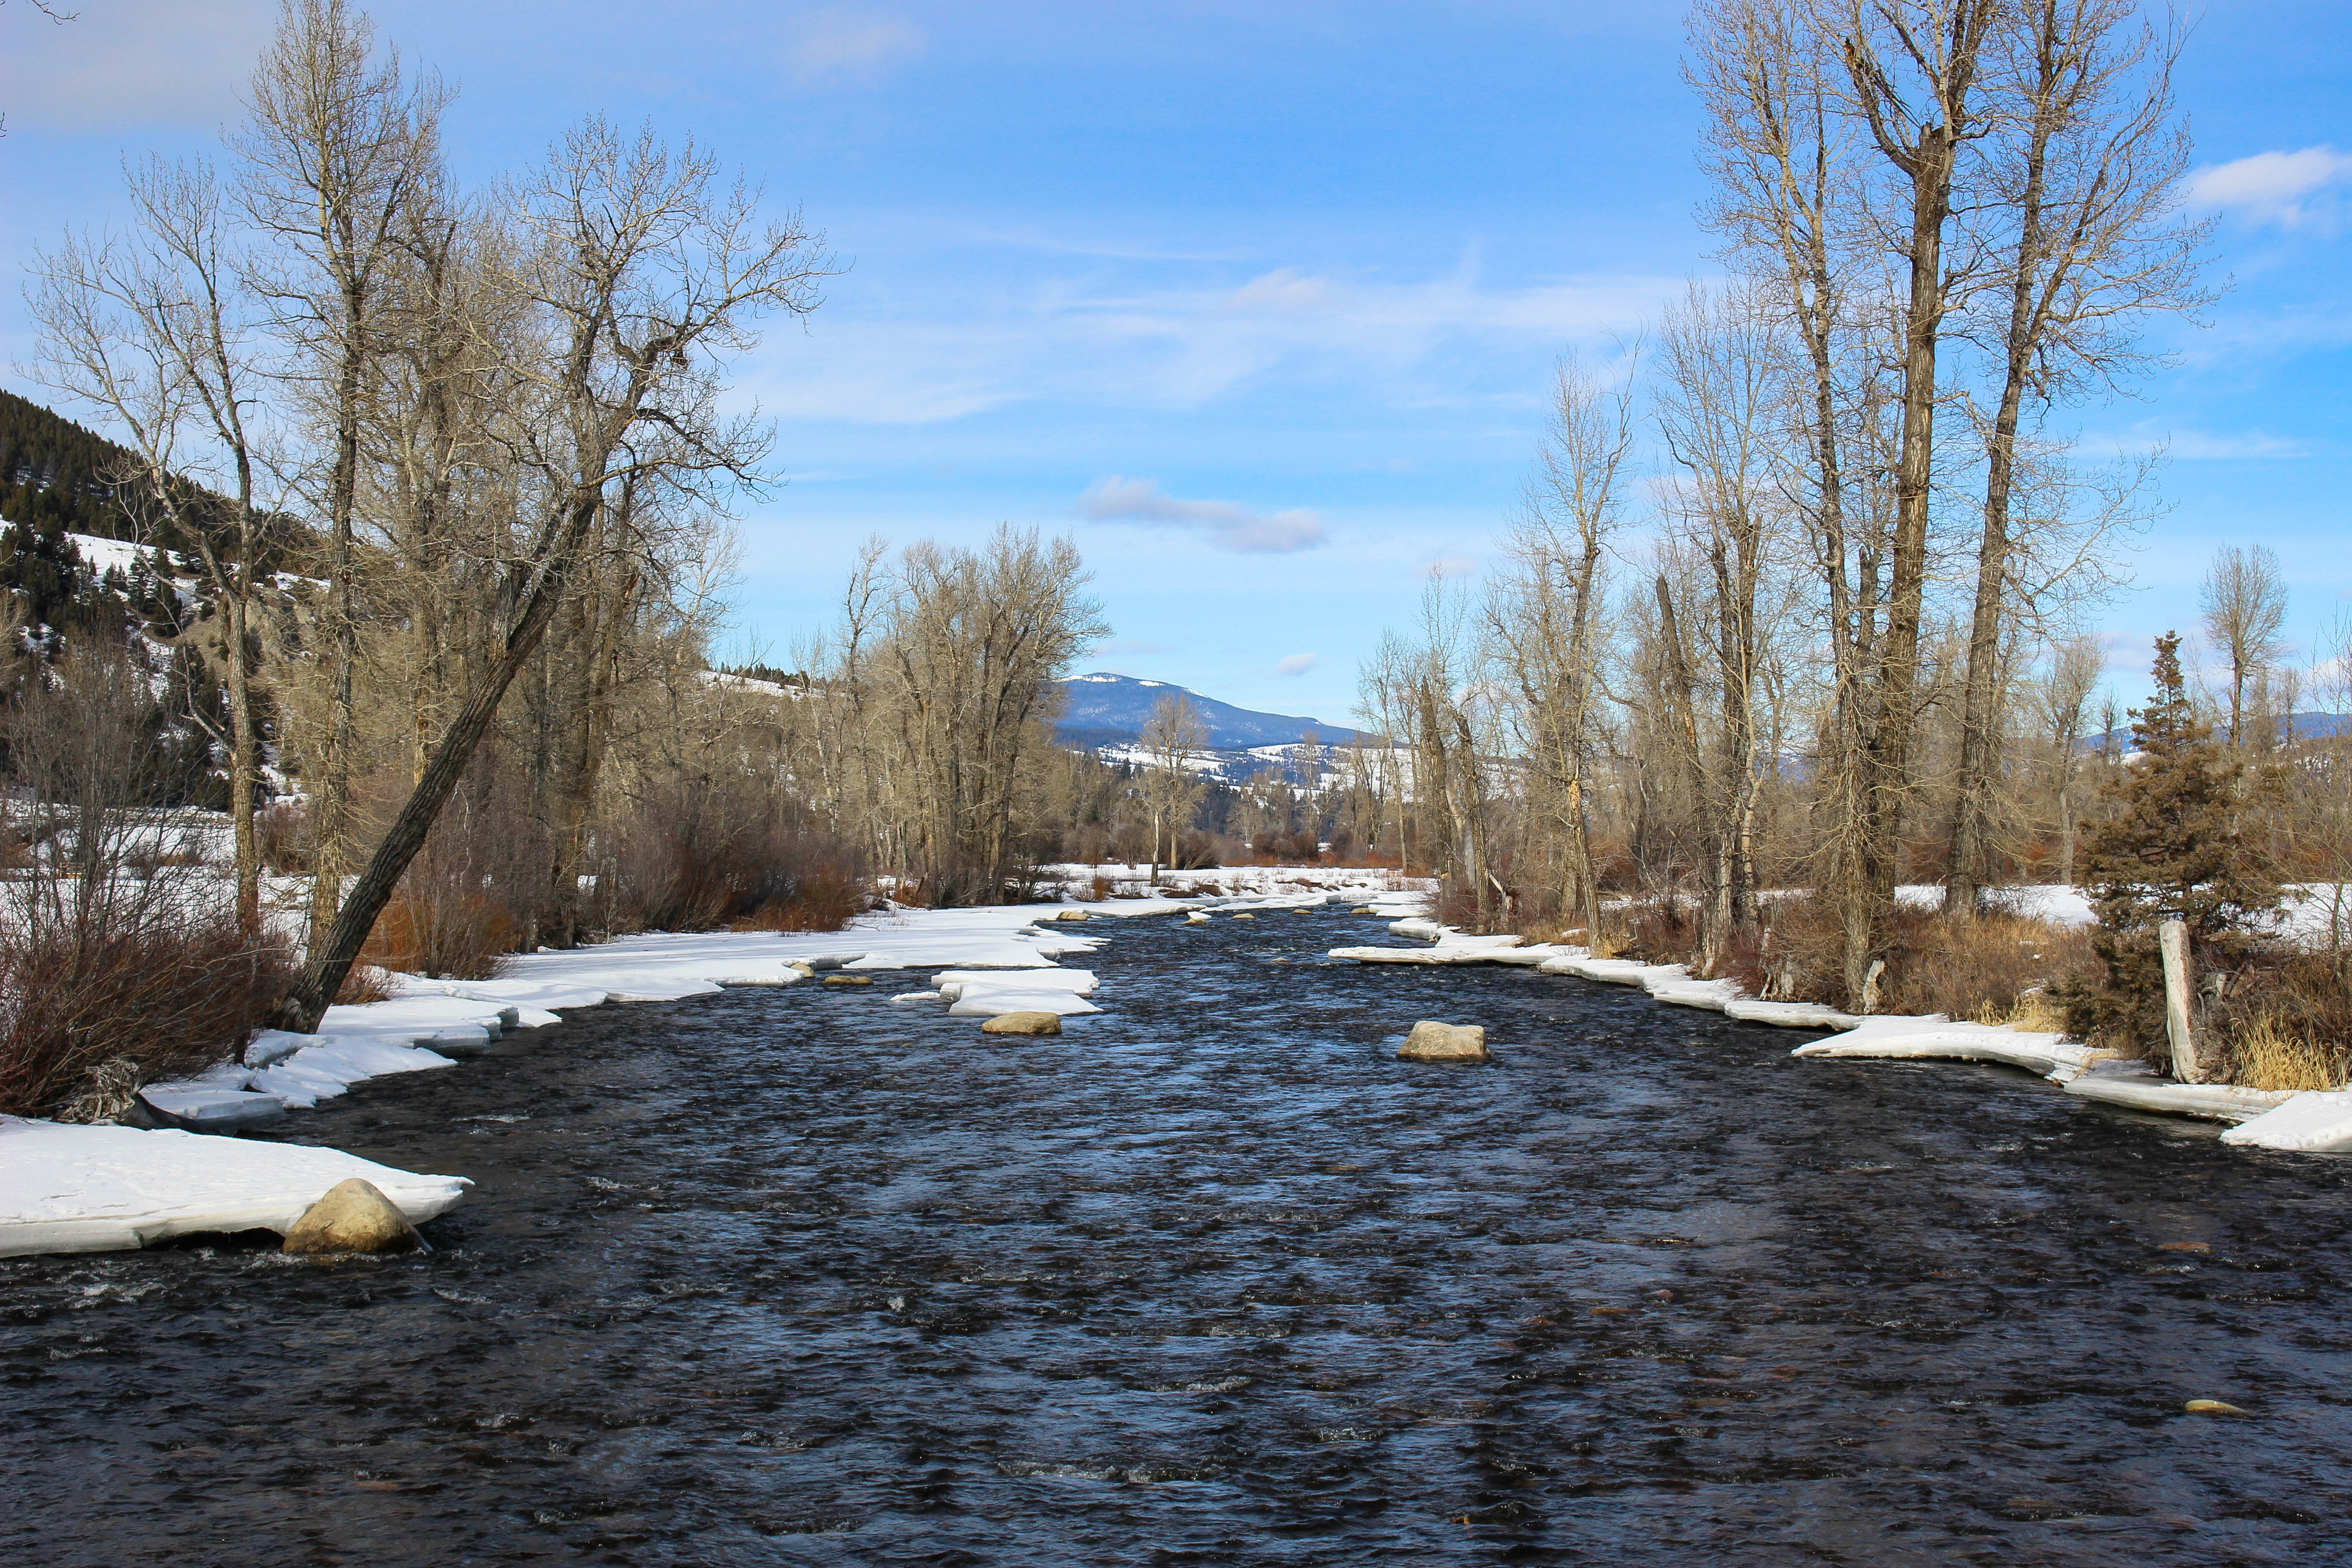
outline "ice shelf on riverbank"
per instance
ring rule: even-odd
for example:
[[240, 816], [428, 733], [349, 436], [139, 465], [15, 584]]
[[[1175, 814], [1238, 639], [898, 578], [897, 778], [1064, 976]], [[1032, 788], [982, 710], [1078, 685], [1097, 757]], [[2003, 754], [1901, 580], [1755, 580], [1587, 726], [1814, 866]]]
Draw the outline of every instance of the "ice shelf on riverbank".
[[430, 1219], [456, 1203], [470, 1183], [462, 1177], [412, 1173], [331, 1149], [126, 1127], [68, 1125], [0, 1115], [0, 1255], [132, 1249], [181, 1235], [258, 1229], [283, 1232], [330, 1187], [354, 1176], [374, 1184], [414, 1223]]
[[[2177, 1082], [2160, 1078], [2142, 1063], [2108, 1059], [2107, 1054], [2058, 1034], [1949, 1020], [1942, 1016], [1856, 1016], [1816, 1004], [1767, 1001], [1746, 996], [1733, 980], [1695, 980], [1685, 965], [1593, 957], [1582, 947], [1530, 945], [1511, 935], [1471, 936], [1423, 917], [1393, 921], [1391, 933], [1429, 943], [1422, 948], [1347, 947], [1329, 949], [1328, 956], [1372, 964], [1533, 963], [1540, 972], [1638, 987], [1661, 1003], [1718, 1011], [1738, 1021], [1840, 1032], [1794, 1047], [1791, 1055], [1815, 1058], [1938, 1059], [1996, 1063], [2031, 1071], [2073, 1095], [2131, 1109], [2237, 1123], [2221, 1140], [2233, 1145], [2304, 1152], [2352, 1152], [2352, 1091], [2276, 1091]], [[2088, 918], [2088, 907], [2072, 889], [2008, 889], [2017, 911], [2064, 922]], [[1903, 889], [1918, 904], [1931, 889]]]

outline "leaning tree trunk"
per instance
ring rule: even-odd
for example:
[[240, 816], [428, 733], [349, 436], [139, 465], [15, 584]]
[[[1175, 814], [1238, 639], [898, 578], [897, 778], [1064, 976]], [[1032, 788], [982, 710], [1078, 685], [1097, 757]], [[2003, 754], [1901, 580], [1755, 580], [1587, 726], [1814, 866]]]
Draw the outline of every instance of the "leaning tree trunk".
[[278, 1026], [298, 1033], [314, 1033], [410, 863], [422, 849], [432, 827], [495, 718], [506, 690], [537, 648], [563, 596], [578, 549], [603, 502], [600, 489], [578, 498], [498, 658], [486, 668], [431, 757], [414, 790], [346, 896], [323, 942], [314, 943], [302, 978], [279, 1004], [273, 1020]]

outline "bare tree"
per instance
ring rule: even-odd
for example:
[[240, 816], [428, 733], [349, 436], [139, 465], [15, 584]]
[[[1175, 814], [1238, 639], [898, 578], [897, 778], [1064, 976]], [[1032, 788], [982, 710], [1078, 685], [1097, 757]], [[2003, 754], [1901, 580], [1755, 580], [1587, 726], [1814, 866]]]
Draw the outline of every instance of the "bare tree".
[[1172, 693], [1160, 699], [1139, 738], [1150, 769], [1143, 787], [1151, 822], [1151, 881], [1158, 883], [1163, 833], [1171, 866], [1177, 859], [1176, 845], [1206, 792], [1206, 784], [1194, 770], [1193, 758], [1207, 746], [1207, 731], [1183, 693]]
[[256, 284], [277, 302], [291, 352], [285, 370], [307, 394], [326, 447], [320, 510], [325, 518], [329, 607], [325, 621], [331, 663], [331, 704], [310, 795], [315, 870], [308, 941], [320, 947], [335, 912], [349, 852], [354, 682], [360, 635], [353, 543], [362, 426], [379, 342], [377, 316], [409, 203], [431, 177], [438, 155], [437, 121], [446, 96], [436, 81], [406, 82], [396, 55], [373, 64], [374, 26], [341, 0], [283, 0], [278, 30], [249, 80], [247, 125], [230, 143], [242, 163], [245, 206], [256, 227], [275, 243]]
[[2229, 732], [2232, 745], [2242, 744], [2248, 688], [2260, 682], [2288, 649], [2282, 634], [2287, 609], [2287, 591], [2275, 552], [2263, 545], [2222, 547], [2216, 554], [2200, 591], [2200, 605], [2207, 640], [2227, 663], [2229, 684]]
[[2104, 659], [2095, 638], [2076, 636], [2053, 645], [2047, 670], [2035, 691], [2050, 751], [2060, 849], [2057, 858], [2062, 883], [2074, 883], [2077, 825], [2074, 805], [2082, 747], [2090, 713], [2093, 691], [2104, 671]]
[[[1712, 971], [1735, 929], [1751, 920], [1756, 879], [1758, 805], [1764, 777], [1759, 709], [1774, 596], [1764, 592], [1767, 569], [1780, 548], [1776, 474], [1783, 468], [1781, 362], [1769, 305], [1750, 288], [1715, 298], [1694, 289], [1685, 306], [1670, 317], [1660, 341], [1664, 378], [1657, 400], [1660, 428], [1681, 475], [1672, 492], [1671, 539], [1694, 565], [1706, 610], [1685, 644], [1663, 574], [1657, 583], [1662, 635], [1673, 663], [1676, 717], [1669, 731], [1682, 737], [1698, 812], [1702, 885], [1699, 952], [1703, 968]], [[1706, 649], [1713, 710], [1709, 741], [1702, 744], [1688, 650], [1693, 646]]]
[[1097, 603], [1082, 592], [1089, 578], [1068, 540], [1044, 541], [1006, 526], [979, 552], [918, 544], [905, 552], [895, 576], [881, 655], [887, 681], [885, 690], [907, 779], [903, 805], [912, 809], [914, 861], [934, 903], [1001, 902], [1014, 864], [1016, 816], [1035, 755], [1045, 748], [1058, 694], [1054, 687], [1083, 648], [1109, 635]]
[[1562, 910], [1591, 932], [1599, 931], [1599, 894], [1591, 841], [1591, 780], [1599, 711], [1605, 697], [1599, 672], [1608, 633], [1606, 558], [1622, 515], [1633, 428], [1631, 376], [1607, 388], [1572, 359], [1557, 367], [1548, 425], [1538, 448], [1538, 467], [1504, 552], [1507, 563], [1493, 581], [1483, 610], [1488, 653], [1511, 700], [1507, 710], [1534, 787], [1528, 806], [1560, 853], [1558, 900]]
[[[241, 290], [215, 182], [209, 166], [149, 161], [128, 174], [135, 228], [121, 241], [72, 237], [37, 262], [31, 309], [42, 330], [40, 372], [48, 383], [103, 411], [123, 437], [139, 469], [128, 479], [135, 508], [193, 545], [226, 623], [220, 655], [230, 719], [226, 766], [235, 864], [235, 918], [248, 939], [261, 932], [254, 817], [260, 751], [251, 674], [255, 572], [259, 545], [256, 443], [250, 426], [257, 379], [249, 301]], [[223, 521], [200, 480], [212, 480], [226, 499], [228, 516]]]
[[2174, 113], [2170, 79], [2179, 37], [2157, 38], [2127, 0], [2028, 0], [2005, 16], [1997, 33], [1988, 89], [2002, 120], [1991, 146], [1989, 188], [1970, 220], [1981, 244], [1997, 257], [1996, 316], [1984, 323], [2000, 379], [1985, 433], [1987, 462], [1944, 911], [1957, 921], [1974, 915], [1986, 855], [1986, 800], [1999, 748], [1994, 735], [2002, 640], [2021, 594], [2011, 561], [2021, 430], [2029, 405], [2044, 407], [2126, 377], [2143, 358], [2132, 336], [2135, 321], [2154, 311], [2187, 310], [2202, 301], [2194, 273], [2205, 226], [2178, 218], [2176, 189], [2189, 156], [2188, 136]]
[[573, 584], [584, 544], [624, 481], [753, 480], [765, 442], [750, 418], [729, 419], [717, 412], [714, 357], [748, 349], [754, 318], [772, 310], [803, 315], [817, 306], [816, 284], [829, 268], [796, 219], [762, 226], [751, 190], [719, 185], [715, 161], [694, 147], [673, 153], [646, 131], [632, 141], [593, 118], [559, 142], [548, 163], [509, 193], [516, 219], [525, 236], [511, 284], [546, 321], [555, 353], [531, 370], [532, 389], [555, 434], [533, 457], [546, 479], [544, 514], [520, 532], [500, 594], [506, 631], [469, 679], [467, 692], [415, 785], [343, 900], [325, 941], [312, 949], [304, 978], [279, 1009], [284, 1026], [306, 1032], [315, 1026], [494, 719], [506, 690], [530, 658]]

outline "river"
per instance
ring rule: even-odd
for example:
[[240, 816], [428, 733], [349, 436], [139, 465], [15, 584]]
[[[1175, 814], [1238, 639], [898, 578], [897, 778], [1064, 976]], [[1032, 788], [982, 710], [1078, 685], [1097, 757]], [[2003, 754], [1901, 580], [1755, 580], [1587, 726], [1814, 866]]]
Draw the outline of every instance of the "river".
[[[2345, 1298], [2348, 1160], [2225, 1149], [2207, 1128], [2091, 1106], [2000, 1068], [1790, 1059], [1801, 1035], [1659, 1005], [1637, 992], [1504, 968], [1367, 968], [1323, 961], [1328, 946], [1387, 940], [1378, 921], [1329, 910], [1238, 921], [1094, 922], [1103, 1016], [1072, 1020], [1060, 1039], [1004, 1041], [888, 994], [919, 976], [588, 1009], [451, 1070], [373, 1080], [280, 1134], [479, 1184], [417, 1257], [322, 1264], [285, 1259], [255, 1237], [129, 1253], [0, 1260], [0, 1557], [30, 1564], [1084, 1564], [2352, 1563], [2352, 1321]], [[1400, 1063], [1393, 1045], [1417, 1017], [1486, 1024], [1497, 1059], [1480, 1068]], [[2245, 1415], [2184, 1415], [2192, 1398], [2226, 1399]]]

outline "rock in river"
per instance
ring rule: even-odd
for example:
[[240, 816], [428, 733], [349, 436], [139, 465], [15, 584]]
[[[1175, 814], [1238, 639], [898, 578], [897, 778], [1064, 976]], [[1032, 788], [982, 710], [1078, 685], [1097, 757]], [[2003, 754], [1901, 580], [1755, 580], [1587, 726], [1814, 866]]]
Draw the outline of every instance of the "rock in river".
[[282, 1251], [296, 1254], [400, 1253], [424, 1248], [425, 1241], [401, 1211], [373, 1183], [355, 1177], [340, 1182], [304, 1212], [285, 1237]]
[[874, 982], [869, 975], [827, 974], [823, 983], [826, 985], [842, 985], [850, 986], [871, 985]]
[[997, 1035], [1034, 1036], [1058, 1036], [1061, 1032], [1060, 1016], [1051, 1012], [1024, 1010], [1003, 1014], [989, 1019], [982, 1025], [982, 1033]]
[[1480, 1026], [1457, 1026], [1425, 1019], [1416, 1024], [1397, 1053], [1400, 1058], [1437, 1061], [1485, 1061], [1491, 1056], [1485, 1044], [1485, 1028]]

